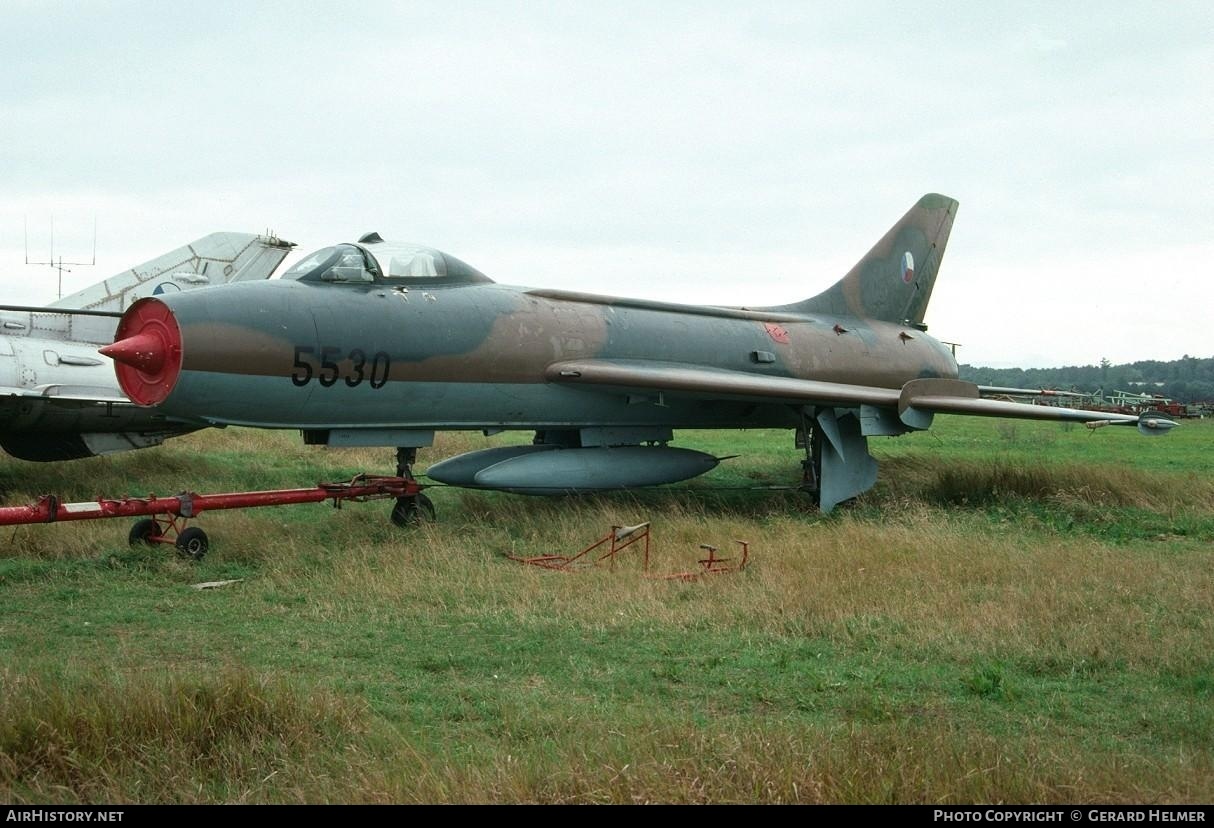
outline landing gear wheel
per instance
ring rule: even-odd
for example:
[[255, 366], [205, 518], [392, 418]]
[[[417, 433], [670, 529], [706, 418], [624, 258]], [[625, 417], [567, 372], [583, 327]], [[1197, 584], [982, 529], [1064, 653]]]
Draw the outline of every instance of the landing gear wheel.
[[180, 556], [196, 560], [202, 560], [209, 548], [209, 541], [205, 532], [197, 527], [190, 527], [180, 532], [175, 542], [176, 547]]
[[431, 500], [424, 493], [413, 496], [397, 498], [396, 503], [391, 512], [391, 520], [397, 527], [408, 528], [436, 521], [436, 510]]
[[152, 519], [145, 518], [136, 522], [132, 527], [128, 536], [128, 542], [131, 547], [145, 546], [154, 546], [155, 542], [152, 538], [161, 536], [163, 532], [162, 528], [158, 522]]

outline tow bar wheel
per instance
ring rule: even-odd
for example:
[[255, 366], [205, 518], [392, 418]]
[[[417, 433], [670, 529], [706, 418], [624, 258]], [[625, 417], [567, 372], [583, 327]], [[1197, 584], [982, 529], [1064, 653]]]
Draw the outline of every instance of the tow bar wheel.
[[137, 521], [132, 527], [128, 536], [128, 542], [131, 547], [144, 546], [155, 546], [158, 538], [163, 537], [163, 528], [156, 520], [148, 518]]
[[209, 540], [206, 534], [202, 529], [195, 527], [189, 527], [179, 533], [175, 542], [175, 546], [180, 556], [195, 560], [202, 560], [209, 548]]

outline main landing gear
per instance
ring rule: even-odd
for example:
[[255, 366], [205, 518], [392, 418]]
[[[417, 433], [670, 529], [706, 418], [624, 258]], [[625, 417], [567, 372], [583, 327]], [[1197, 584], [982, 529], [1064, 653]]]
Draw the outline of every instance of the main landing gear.
[[802, 473], [801, 490], [811, 496], [815, 505], [819, 504], [820, 486], [822, 475], [822, 435], [813, 418], [802, 413], [802, 426], [795, 431], [795, 447], [805, 451], [805, 458], [801, 461]]
[[[797, 433], [797, 446], [804, 449], [802, 489], [814, 496], [821, 511], [826, 514], [839, 504], [855, 498], [870, 489], [876, 482], [877, 464], [868, 452], [865, 428], [858, 411], [826, 407], [814, 409], [805, 409], [802, 413], [802, 424]], [[874, 430], [879, 434], [898, 434], [900, 430]]]
[[[390, 515], [390, 519], [396, 526], [404, 528], [413, 527], [436, 520], [436, 510], [431, 500], [424, 494], [419, 491], [417, 493], [404, 495], [397, 498]], [[416, 482], [412, 472], [412, 467], [417, 457], [417, 448], [398, 448], [396, 453], [397, 467], [397, 476], [409, 482]]]

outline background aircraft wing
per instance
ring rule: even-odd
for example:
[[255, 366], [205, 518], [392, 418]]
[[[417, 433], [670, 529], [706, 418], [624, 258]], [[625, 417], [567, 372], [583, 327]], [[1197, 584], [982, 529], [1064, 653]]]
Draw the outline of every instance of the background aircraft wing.
[[1159, 416], [1100, 412], [980, 398], [978, 385], [951, 379], [914, 379], [900, 389], [885, 388], [773, 376], [767, 376], [681, 363], [639, 360], [588, 360], [560, 361], [549, 366], [545, 375], [550, 382], [648, 394], [659, 393], [710, 399], [748, 400], [757, 402], [850, 407], [865, 405], [896, 409], [902, 422], [910, 428], [928, 428], [932, 414], [939, 413], [1136, 426], [1145, 433], [1161, 433], [1176, 424]]

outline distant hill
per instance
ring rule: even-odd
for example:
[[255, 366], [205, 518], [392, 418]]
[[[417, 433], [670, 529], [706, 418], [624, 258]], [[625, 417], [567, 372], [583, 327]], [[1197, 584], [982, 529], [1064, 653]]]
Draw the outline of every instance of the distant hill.
[[1040, 388], [1075, 389], [1086, 392], [1121, 390], [1157, 394], [1182, 402], [1214, 401], [1214, 359], [1186, 356], [1170, 361], [1147, 360], [1115, 365], [1104, 359], [1098, 365], [1070, 366], [1043, 369], [993, 368], [960, 364], [960, 378], [981, 385], [993, 385], [1036, 389]]

